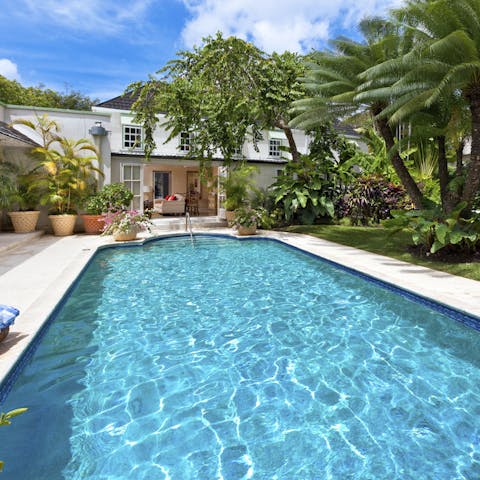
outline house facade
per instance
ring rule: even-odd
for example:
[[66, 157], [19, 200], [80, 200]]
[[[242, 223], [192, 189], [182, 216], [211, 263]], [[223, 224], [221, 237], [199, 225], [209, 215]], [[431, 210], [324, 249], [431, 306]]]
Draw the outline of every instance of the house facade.
[[[40, 137], [23, 125], [8, 126], [17, 119], [27, 119], [35, 123], [37, 117], [45, 114], [60, 125], [62, 136], [74, 139], [87, 138], [97, 147], [101, 157], [101, 167], [105, 175], [99, 182], [107, 183], [122, 182], [135, 194], [131, 207], [142, 211], [144, 206], [167, 195], [196, 193], [199, 203], [199, 215], [221, 215], [222, 199], [219, 195], [218, 177], [226, 173], [221, 156], [211, 162], [210, 180], [205, 182], [200, 181], [199, 161], [188, 157], [193, 138], [186, 132], [167, 142], [168, 132], [161, 126], [165, 117], [160, 113], [158, 127], [154, 134], [156, 148], [147, 162], [143, 149], [144, 132], [142, 126], [135, 123], [131, 109], [134, 99], [127, 94], [101, 103], [93, 107], [91, 111], [79, 111], [0, 104], [0, 119], [5, 131], [0, 130], [0, 159], [16, 162], [28, 160], [28, 151], [37, 143], [41, 143]], [[258, 143], [258, 152], [251, 142], [246, 142], [238, 156], [257, 168], [255, 181], [259, 188], [266, 188], [272, 184], [286, 163], [288, 156], [280, 147], [288, 145], [285, 135], [281, 130], [263, 131], [263, 138]], [[308, 153], [309, 137], [301, 130], [293, 130], [299, 153]]]

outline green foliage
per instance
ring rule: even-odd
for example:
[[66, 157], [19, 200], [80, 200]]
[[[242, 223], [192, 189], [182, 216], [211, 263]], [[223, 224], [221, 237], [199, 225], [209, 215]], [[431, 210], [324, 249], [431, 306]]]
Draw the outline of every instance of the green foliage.
[[[256, 148], [262, 128], [275, 126], [286, 131], [291, 131], [288, 125], [290, 102], [303, 95], [303, 89], [297, 79], [303, 68], [297, 55], [289, 53], [267, 55], [252, 44], [235, 37], [223, 38], [220, 32], [214, 37], [203, 38], [203, 47], [196, 47], [192, 50], [178, 52], [176, 59], [170, 62], [159, 72], [161, 79], [150, 77], [147, 81], [133, 83], [129, 88], [140, 95], [133, 108], [137, 115], [136, 120], [145, 126], [145, 152], [147, 159], [155, 147], [153, 132], [158, 120], [155, 115], [163, 111], [168, 119], [164, 125], [170, 132], [168, 142], [183, 132], [194, 132], [195, 138], [188, 155], [205, 163], [211, 160], [219, 151], [227, 163], [233, 160], [246, 139], [250, 139]], [[296, 146], [290, 142], [292, 156], [296, 151]]]
[[37, 118], [37, 124], [26, 120], [18, 120], [14, 122], [26, 126], [37, 132], [42, 137], [42, 145], [32, 149], [31, 153], [38, 160], [38, 164], [42, 169], [42, 175], [38, 175], [31, 186], [43, 192], [39, 202], [43, 205], [50, 205], [54, 213], [62, 214], [74, 212], [77, 207], [84, 203], [86, 197], [91, 190], [96, 181], [94, 174], [103, 175], [103, 172], [94, 166], [94, 162], [98, 162], [99, 158], [96, 147], [87, 139], [72, 140], [59, 135], [59, 125], [44, 115]]
[[226, 198], [224, 205], [225, 209], [231, 211], [236, 210], [249, 201], [249, 199], [255, 191], [253, 174], [259, 170], [255, 167], [242, 163], [230, 168], [226, 177], [220, 177], [220, 187]]
[[[28, 410], [27, 408], [17, 408], [19, 409], [12, 410], [6, 413], [0, 413], [0, 426], [7, 426], [11, 424], [11, 419], [21, 414], [22, 414]], [[3, 470], [4, 462], [0, 461], [0, 472]]]
[[110, 212], [117, 212], [128, 208], [133, 198], [133, 194], [123, 183], [113, 183], [104, 186], [101, 190], [94, 195], [90, 197], [87, 203], [87, 211], [91, 214], [100, 214]]
[[0, 161], [0, 208], [8, 208], [11, 202], [11, 198], [15, 191], [15, 186], [17, 169], [16, 165], [9, 162]]
[[325, 172], [334, 165], [333, 160], [327, 159], [320, 161], [305, 155], [301, 157], [299, 162], [289, 162], [272, 187], [275, 198], [275, 204], [281, 208], [286, 223], [298, 222], [304, 224], [312, 224], [320, 217], [334, 218], [334, 204], [333, 200], [336, 196], [335, 183], [326, 178]]
[[40, 85], [36, 87], [24, 87], [18, 82], [14, 80], [10, 80], [0, 75], [0, 101], [9, 104], [66, 109], [79, 110], [85, 110], [89, 111], [94, 104], [100, 101], [97, 99], [91, 99], [77, 91], [68, 91], [64, 93], [60, 93]]
[[44, 183], [44, 174], [38, 165], [29, 166], [25, 165], [19, 165], [17, 168], [17, 174], [15, 180], [14, 190], [11, 192], [9, 206], [9, 210], [29, 211], [36, 210], [41, 199], [45, 192]]
[[386, 220], [383, 224], [387, 227], [393, 227], [397, 230], [402, 229], [406, 229], [412, 233], [412, 239], [415, 245], [419, 245], [425, 248], [426, 251], [433, 254], [439, 251], [458, 251], [464, 253], [470, 253], [475, 251], [478, 247], [480, 243], [480, 220], [478, 217], [462, 218], [461, 214], [466, 206], [466, 202], [462, 202], [453, 210], [448, 214], [443, 213], [440, 209], [431, 210], [391, 211], [393, 219]]

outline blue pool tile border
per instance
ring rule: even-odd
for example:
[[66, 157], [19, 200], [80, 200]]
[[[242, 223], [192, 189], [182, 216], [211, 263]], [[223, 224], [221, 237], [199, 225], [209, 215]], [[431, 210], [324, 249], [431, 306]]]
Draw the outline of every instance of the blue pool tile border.
[[[213, 233], [204, 233], [200, 234], [194, 234], [194, 238], [222, 238], [239, 241], [262, 241], [278, 243], [297, 252], [325, 263], [401, 296], [415, 302], [423, 305], [461, 323], [467, 327], [480, 331], [480, 318], [415, 293], [349, 267], [285, 242], [280, 239], [265, 237], [235, 237], [227, 234]], [[0, 406], [4, 403], [8, 395], [19, 375], [34, 354], [39, 344], [60, 310], [64, 305], [86, 270], [94, 260], [98, 252], [108, 249], [138, 248], [153, 242], [159, 242], [174, 238], [190, 237], [190, 234], [177, 233], [158, 237], [147, 238], [140, 242], [116, 244], [111, 244], [99, 246], [61, 298], [40, 329], [36, 334], [20, 358], [13, 367], [0, 385]]]

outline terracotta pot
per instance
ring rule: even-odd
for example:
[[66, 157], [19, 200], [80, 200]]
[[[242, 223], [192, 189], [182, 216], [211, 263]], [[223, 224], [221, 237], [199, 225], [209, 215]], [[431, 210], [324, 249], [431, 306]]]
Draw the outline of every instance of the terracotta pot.
[[227, 221], [228, 226], [232, 226], [235, 218], [235, 213], [234, 211], [226, 210], [225, 213], [225, 217]]
[[137, 236], [137, 231], [135, 230], [131, 230], [126, 232], [120, 231], [118, 231], [113, 233], [113, 237], [115, 241], [128, 241], [135, 240]]
[[248, 227], [244, 226], [238, 226], [237, 229], [238, 235], [242, 236], [251, 235], [255, 235], [256, 233], [256, 226], [252, 226]]
[[8, 214], [11, 219], [15, 232], [16, 233], [27, 233], [34, 232], [36, 227], [40, 212], [38, 211], [16, 211], [14, 212], [8, 212]]
[[67, 214], [62, 214], [60, 215], [49, 215], [50, 220], [52, 225], [54, 236], [66, 236], [74, 234], [74, 229], [77, 215]]
[[103, 215], [94, 215], [85, 214], [81, 215], [84, 225], [85, 233], [90, 234], [99, 234], [102, 232], [104, 225], [104, 219]]

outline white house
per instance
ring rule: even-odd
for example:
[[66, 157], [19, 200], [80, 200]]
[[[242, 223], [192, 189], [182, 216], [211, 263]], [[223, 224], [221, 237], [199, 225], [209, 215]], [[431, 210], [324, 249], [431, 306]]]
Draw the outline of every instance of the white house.
[[[185, 193], [194, 190], [200, 195], [200, 213], [216, 214], [218, 208], [217, 187], [216, 182], [206, 185], [200, 183], [198, 161], [187, 158], [191, 139], [187, 133], [181, 135], [176, 139], [166, 142], [168, 135], [164, 128], [158, 127], [153, 136], [157, 145], [151, 156], [150, 161], [146, 162], [143, 150], [143, 128], [133, 122], [134, 116], [130, 109], [133, 99], [127, 95], [117, 97], [93, 107], [91, 111], [79, 111], [0, 104], [0, 121], [4, 122], [4, 131], [0, 130], [0, 158], [17, 162], [32, 146], [28, 139], [39, 142], [40, 138], [23, 125], [15, 125], [13, 129], [6, 126], [18, 119], [28, 119], [34, 122], [36, 117], [45, 114], [58, 123], [64, 136], [75, 139], [88, 138], [98, 147], [102, 158], [105, 183], [124, 182], [134, 193], [133, 208], [142, 209], [144, 200], [152, 200], [163, 197], [168, 194]], [[259, 187], [267, 187], [273, 182], [285, 163], [286, 153], [280, 150], [280, 146], [287, 145], [284, 132], [274, 130], [263, 132], [263, 139], [258, 143], [259, 151], [255, 151], [251, 143], [246, 143], [241, 154], [247, 162], [258, 166], [256, 181]], [[294, 134], [300, 153], [307, 153], [308, 139], [304, 132], [297, 130]], [[220, 156], [212, 162], [213, 178], [218, 177], [218, 170], [223, 164]], [[12, 137], [19, 133], [24, 135], [18, 135], [13, 146]], [[160, 125], [164, 117], [160, 114]]]
[[[123, 182], [134, 194], [133, 208], [142, 210], [145, 201], [152, 201], [170, 194], [196, 192], [199, 197], [199, 206], [200, 214], [217, 215], [219, 210], [217, 179], [222, 170], [222, 158], [218, 157], [212, 163], [212, 181], [208, 184], [201, 184], [199, 173], [199, 162], [186, 157], [189, 151], [191, 139], [187, 133], [183, 133], [173, 140], [166, 142], [168, 135], [165, 129], [161, 127], [163, 116], [159, 114], [160, 122], [154, 134], [156, 146], [149, 161], [146, 161], [143, 149], [143, 130], [141, 125], [135, 124], [131, 107], [134, 100], [130, 95], [126, 94], [101, 103], [93, 107], [91, 111], [80, 111], [0, 104], [0, 137], [0, 160], [18, 161], [26, 156], [29, 150], [40, 138], [28, 128], [21, 125], [8, 126], [14, 121], [20, 119], [28, 119], [35, 122], [36, 117], [45, 114], [60, 125], [62, 135], [74, 139], [87, 138], [95, 144], [100, 152], [104, 174], [103, 183]], [[245, 143], [240, 156], [250, 164], [257, 166], [256, 182], [259, 187], [265, 188], [272, 184], [286, 162], [286, 153], [279, 148], [288, 145], [284, 133], [279, 130], [263, 131], [263, 139], [258, 143], [259, 151], [255, 150], [252, 143]], [[293, 130], [299, 153], [307, 153], [309, 138], [302, 130]]]

